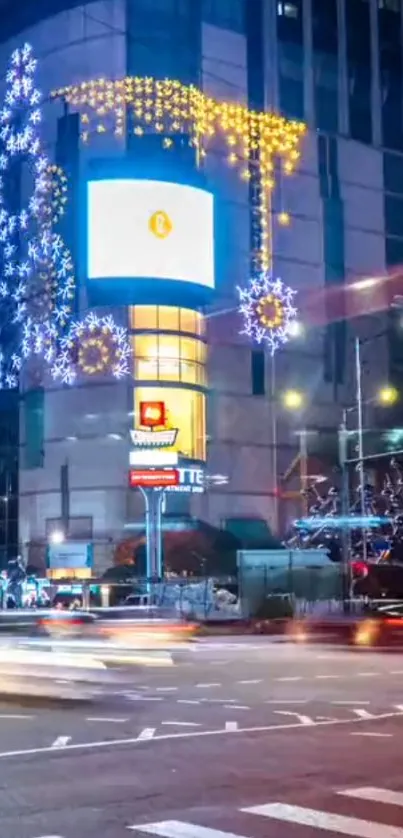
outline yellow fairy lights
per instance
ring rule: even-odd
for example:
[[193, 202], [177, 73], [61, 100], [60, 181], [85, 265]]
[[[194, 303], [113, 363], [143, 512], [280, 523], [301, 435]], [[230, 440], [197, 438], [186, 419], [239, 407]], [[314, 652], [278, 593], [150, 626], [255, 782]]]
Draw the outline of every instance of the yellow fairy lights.
[[259, 253], [257, 261], [261, 270], [269, 270], [271, 256], [270, 229], [271, 193], [275, 185], [274, 160], [280, 160], [283, 173], [288, 175], [294, 171], [300, 156], [300, 141], [306, 129], [303, 123], [288, 120], [274, 113], [252, 111], [243, 105], [217, 101], [194, 86], [188, 86], [171, 79], [159, 80], [149, 77], [128, 77], [114, 81], [101, 78], [58, 89], [52, 92], [52, 98], [60, 98], [81, 112], [81, 139], [87, 143], [92, 133], [102, 134], [112, 130], [117, 137], [125, 137], [128, 127], [137, 137], [149, 133], [160, 134], [163, 149], [173, 148], [176, 134], [189, 135], [189, 143], [195, 147], [198, 164], [201, 165], [214, 138], [220, 135], [225, 137], [228, 165], [239, 168], [241, 179], [247, 183], [252, 179], [260, 185], [254, 200], [260, 223]]
[[111, 360], [111, 354], [108, 346], [104, 339], [107, 334], [103, 328], [104, 337], [98, 336], [91, 336], [83, 339], [79, 345], [78, 358], [78, 365], [85, 374], [90, 375], [96, 375], [107, 371]]
[[280, 328], [284, 325], [285, 317], [284, 307], [280, 298], [271, 293], [260, 299], [256, 307], [256, 313], [257, 317], [265, 328], [273, 330]]

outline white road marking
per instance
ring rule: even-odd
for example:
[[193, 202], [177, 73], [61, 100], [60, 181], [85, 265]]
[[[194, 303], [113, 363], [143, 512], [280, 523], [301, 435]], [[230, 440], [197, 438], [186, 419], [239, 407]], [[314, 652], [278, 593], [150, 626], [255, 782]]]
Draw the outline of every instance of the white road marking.
[[[402, 828], [332, 813], [302, 807], [279, 803], [270, 804], [243, 809], [241, 811], [289, 823], [293, 823], [340, 834], [354, 838], [392, 838], [403, 838], [403, 832]], [[172, 836], [172, 838], [179, 838], [179, 836]]]
[[196, 684], [196, 688], [205, 689], [211, 688], [218, 687], [222, 686], [221, 683], [216, 682], [214, 683], [202, 683]]
[[44, 836], [39, 836], [39, 838], [62, 838], [61, 836], [57, 835], [48, 835]]
[[141, 731], [137, 738], [138, 741], [142, 741], [149, 740], [153, 738], [155, 733], [156, 728], [146, 728]]
[[327, 680], [338, 679], [340, 676], [333, 674], [320, 674], [315, 676], [315, 679], [320, 680]]
[[391, 738], [393, 734], [389, 733], [367, 732], [353, 732], [349, 735], [356, 736], [361, 736], [377, 738]]
[[238, 722], [235, 722], [229, 721], [225, 723], [225, 730], [229, 732], [234, 732], [238, 730]]
[[166, 686], [164, 687], [158, 687], [157, 686], [156, 691], [163, 692], [173, 692], [178, 690], [178, 687], [176, 686]]
[[129, 721], [129, 719], [127, 718], [118, 718], [96, 717], [87, 717], [86, 721], [90, 722], [109, 723], [124, 723]]
[[393, 670], [388, 674], [395, 675], [401, 675], [403, 674], [403, 670]]
[[374, 677], [379, 675], [381, 673], [375, 672], [359, 672], [358, 675], [358, 677]]
[[363, 701], [359, 700], [335, 700], [330, 702], [332, 703], [330, 704], [341, 705], [362, 705], [366, 704], [366, 705], [370, 704], [370, 701], [366, 700]]
[[129, 826], [128, 829], [137, 831], [162, 838], [245, 838], [238, 834], [231, 833], [216, 829], [196, 825], [189, 823], [177, 821], [163, 821], [158, 823], [150, 823], [143, 825], [139, 825]]
[[403, 712], [403, 705], [401, 704], [396, 704], [398, 705], [394, 705], [394, 706], [398, 711]]
[[243, 705], [227, 704], [223, 706], [225, 706], [225, 709], [244, 710], [249, 710], [252, 708], [249, 706]]
[[279, 682], [293, 682], [302, 680], [302, 676], [286, 676], [288, 677], [284, 677], [276, 678], [275, 680]]
[[126, 695], [125, 697], [126, 699], [131, 701], [148, 702], [158, 702], [163, 701], [163, 697], [147, 697], [130, 695]]
[[373, 802], [389, 804], [399, 806], [403, 806], [403, 793], [381, 788], [371, 787], [361, 787], [363, 788], [348, 789], [337, 792], [339, 795]]
[[164, 721], [160, 724], [170, 726], [194, 727], [201, 727], [200, 723], [189, 722], [179, 721]]
[[301, 700], [291, 699], [272, 699], [270, 700], [266, 700], [265, 703], [270, 704], [280, 704], [297, 705], [304, 704], [308, 703], [308, 699]]
[[315, 721], [311, 718], [305, 715], [301, 715], [295, 712], [291, 711], [279, 710], [275, 710], [274, 713], [282, 715], [291, 716], [297, 719], [301, 725], [315, 725]]
[[216, 699], [204, 698], [200, 700], [204, 703], [215, 704], [226, 704], [235, 703], [237, 699]]
[[239, 680], [237, 683], [241, 685], [256, 685], [262, 683], [262, 679], [251, 679], [249, 680]]
[[19, 714], [0, 714], [0, 719], [5, 719], [22, 720], [26, 719], [28, 720], [32, 720], [36, 718], [36, 716]]
[[368, 720], [373, 718], [373, 714], [368, 711], [364, 709], [358, 708], [359, 709], [355, 708], [351, 711], [354, 713], [360, 718], [364, 720], [366, 719]]
[[190, 700], [180, 699], [176, 701], [178, 702], [177, 703], [193, 705], [200, 705], [201, 703], [200, 701], [196, 700]]
[[[62, 751], [83, 751], [139, 744], [139, 737], [128, 738], [69, 744]], [[230, 731], [222, 730], [207, 730], [178, 733], [162, 734], [153, 737], [152, 742], [207, 737], [227, 735]], [[276, 733], [280, 731], [305, 729], [305, 725], [299, 722], [293, 723], [285, 724], [274, 724], [258, 726], [244, 727], [239, 729], [239, 733]], [[0, 759], [22, 756], [48, 754], [52, 752], [55, 753], [55, 749], [49, 746], [2, 752], [0, 752]], [[354, 725], [363, 721], [359, 718], [349, 719], [335, 719], [329, 722], [323, 721], [313, 722], [314, 726], [322, 727]], [[386, 712], [373, 717], [377, 721], [403, 717], [403, 712]]]
[[67, 746], [71, 741], [72, 737], [70, 736], [58, 736], [55, 740], [52, 745], [52, 748], [63, 748]]

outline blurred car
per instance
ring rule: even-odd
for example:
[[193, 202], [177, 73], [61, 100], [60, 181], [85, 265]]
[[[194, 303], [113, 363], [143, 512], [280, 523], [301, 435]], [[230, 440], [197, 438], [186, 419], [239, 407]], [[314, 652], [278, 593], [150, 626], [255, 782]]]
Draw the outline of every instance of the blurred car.
[[363, 608], [363, 612], [359, 615], [330, 615], [326, 617], [313, 617], [291, 621], [287, 633], [289, 638], [299, 643], [317, 643], [346, 645], [356, 648], [403, 647], [403, 602], [383, 602], [371, 604]]
[[197, 632], [197, 627], [194, 623], [178, 619], [169, 611], [160, 607], [146, 604], [147, 605], [127, 605], [115, 608], [94, 610], [98, 617], [97, 631], [99, 635], [112, 642], [132, 648], [145, 648], [149, 649], [175, 646], [180, 643], [187, 642], [193, 639]]
[[36, 627], [39, 633], [48, 636], [56, 638], [95, 637], [97, 634], [97, 617], [90, 612], [75, 610], [68, 610], [55, 608], [45, 612], [37, 612], [36, 617]]

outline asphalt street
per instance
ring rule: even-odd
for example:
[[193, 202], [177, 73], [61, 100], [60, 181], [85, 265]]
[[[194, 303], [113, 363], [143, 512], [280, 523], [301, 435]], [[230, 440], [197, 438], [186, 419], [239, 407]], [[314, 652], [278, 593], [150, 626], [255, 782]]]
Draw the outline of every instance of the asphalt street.
[[241, 642], [206, 641], [176, 652], [171, 666], [126, 668], [121, 679], [90, 705], [34, 704], [27, 700], [0, 704], [0, 838], [126, 838], [153, 835], [165, 838], [318, 838], [340, 834], [369, 838], [403, 838], [403, 762], [400, 749], [403, 732], [403, 655], [300, 647], [261, 639]]

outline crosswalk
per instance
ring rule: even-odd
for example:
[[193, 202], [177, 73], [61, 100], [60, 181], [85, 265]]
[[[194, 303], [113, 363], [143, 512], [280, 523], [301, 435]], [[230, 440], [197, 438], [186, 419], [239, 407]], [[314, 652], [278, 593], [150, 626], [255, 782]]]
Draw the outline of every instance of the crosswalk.
[[[332, 805], [323, 809], [310, 808], [288, 802], [274, 801], [263, 804], [231, 810], [225, 810], [229, 829], [225, 828], [222, 815], [215, 824], [211, 822], [213, 816], [209, 814], [208, 822], [199, 823], [177, 820], [168, 820], [128, 826], [135, 836], [154, 836], [158, 838], [272, 838], [288, 838], [287, 826], [302, 827], [301, 832], [292, 829], [293, 838], [316, 838], [320, 838], [342, 836], [349, 838], [403, 838], [403, 791], [366, 786], [333, 791]], [[365, 802], [365, 818], [358, 815], [356, 807], [363, 811], [362, 802]], [[242, 823], [241, 832], [233, 831], [237, 819]], [[284, 834], [278, 831], [282, 823], [285, 827]], [[341, 805], [342, 813], [337, 811]]]

